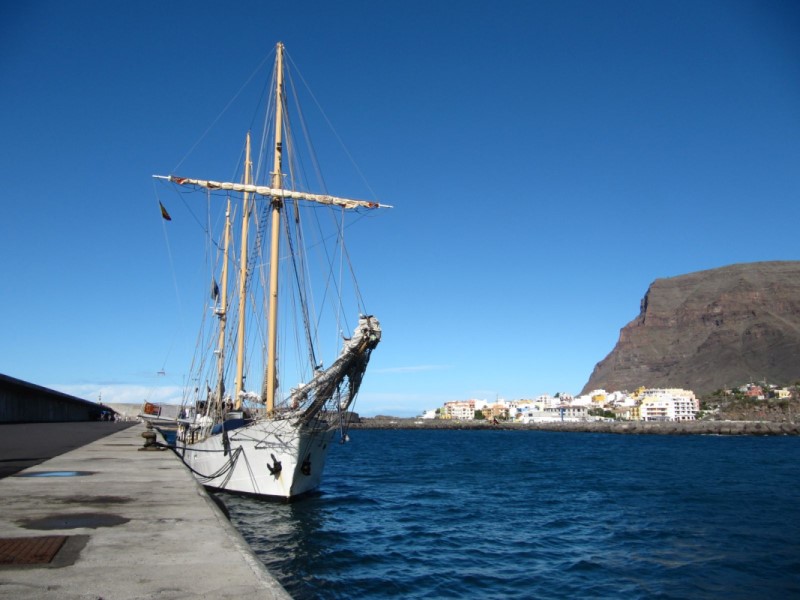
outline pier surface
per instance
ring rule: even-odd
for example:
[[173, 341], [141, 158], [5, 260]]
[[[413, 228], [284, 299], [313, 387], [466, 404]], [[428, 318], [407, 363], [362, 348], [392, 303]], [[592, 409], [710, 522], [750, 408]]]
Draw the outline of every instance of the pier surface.
[[[139, 424], [126, 428], [98, 422], [98, 426], [109, 425], [106, 436], [0, 479], [0, 598], [124, 600], [131, 599], [237, 598], [290, 599], [289, 595], [269, 573], [213, 501], [176, 456], [167, 450], [142, 451], [144, 426]], [[43, 447], [24, 425], [13, 425], [16, 434], [28, 438], [24, 445], [30, 450]], [[44, 452], [16, 450], [19, 456], [2, 456], [7, 463], [17, 459], [40, 460]], [[68, 441], [61, 439], [50, 452], [59, 452]], [[74, 424], [57, 424], [69, 428]]]

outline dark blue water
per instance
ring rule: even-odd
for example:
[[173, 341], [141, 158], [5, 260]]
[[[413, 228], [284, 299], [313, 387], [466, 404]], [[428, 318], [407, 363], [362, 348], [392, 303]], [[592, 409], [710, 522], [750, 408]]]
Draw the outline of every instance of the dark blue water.
[[800, 437], [645, 436], [525, 431], [355, 431], [349, 444], [332, 448], [321, 495], [287, 505], [223, 495], [236, 525], [272, 573], [294, 598], [716, 598], [735, 599], [800, 597]]

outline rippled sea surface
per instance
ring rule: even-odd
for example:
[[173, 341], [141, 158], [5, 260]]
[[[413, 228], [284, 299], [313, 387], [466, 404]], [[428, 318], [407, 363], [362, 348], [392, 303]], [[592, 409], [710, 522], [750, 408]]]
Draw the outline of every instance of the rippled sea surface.
[[292, 504], [279, 504], [221, 494], [233, 521], [264, 563], [294, 598], [722, 598], [800, 598], [800, 437], [645, 436], [529, 431], [353, 430], [350, 443], [332, 448], [320, 494]]

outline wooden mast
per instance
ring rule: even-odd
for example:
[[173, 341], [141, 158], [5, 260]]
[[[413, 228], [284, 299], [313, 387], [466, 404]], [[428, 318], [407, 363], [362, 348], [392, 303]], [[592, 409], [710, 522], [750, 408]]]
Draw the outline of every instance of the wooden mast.
[[[271, 200], [270, 274], [269, 279], [268, 340], [267, 353], [266, 392], [266, 408], [267, 414], [273, 414], [275, 406], [277, 345], [278, 280], [278, 271], [280, 231], [280, 214], [283, 204], [283, 198], [274, 195]], [[282, 136], [283, 114], [283, 57], [284, 47], [282, 43], [278, 43], [276, 49], [276, 82], [275, 145], [271, 187], [275, 189], [282, 189]]]
[[223, 263], [221, 277], [221, 282], [220, 305], [216, 312], [220, 320], [218, 337], [217, 356], [218, 385], [217, 402], [222, 403], [225, 390], [224, 377], [225, 347], [225, 341], [227, 317], [228, 269], [230, 236], [231, 227], [230, 212], [231, 203], [229, 198], [226, 209], [223, 254]]
[[[237, 410], [241, 408], [242, 394], [244, 387], [245, 332], [246, 289], [248, 264], [248, 243], [249, 221], [251, 209], [250, 204], [250, 194], [246, 192], [243, 195], [243, 207], [240, 260], [240, 272], [238, 292], [239, 298], [238, 330], [237, 337], [237, 354], [235, 388], [235, 406]], [[251, 184], [251, 151], [250, 136], [249, 131], [246, 137], [244, 184]]]

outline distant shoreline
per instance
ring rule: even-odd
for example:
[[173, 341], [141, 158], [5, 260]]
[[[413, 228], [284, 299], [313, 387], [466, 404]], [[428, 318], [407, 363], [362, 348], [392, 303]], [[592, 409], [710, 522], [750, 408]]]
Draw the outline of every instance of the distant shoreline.
[[564, 422], [530, 423], [499, 422], [495, 424], [485, 421], [468, 421], [429, 419], [379, 418], [362, 418], [360, 422], [349, 424], [352, 429], [373, 429], [392, 430], [409, 429], [476, 430], [551, 431], [593, 433], [629, 434], [640, 435], [756, 435], [761, 436], [800, 435], [800, 423], [790, 422], [746, 421], [704, 421], [654, 422], [635, 421], [593, 422]]

